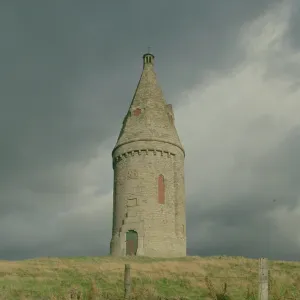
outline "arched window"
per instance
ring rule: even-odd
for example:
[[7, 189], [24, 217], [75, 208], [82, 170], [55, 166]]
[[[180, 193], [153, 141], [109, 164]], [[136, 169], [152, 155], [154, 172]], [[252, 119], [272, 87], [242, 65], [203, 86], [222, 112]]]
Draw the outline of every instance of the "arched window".
[[158, 200], [159, 204], [164, 204], [165, 202], [165, 189], [164, 176], [160, 174], [158, 178]]

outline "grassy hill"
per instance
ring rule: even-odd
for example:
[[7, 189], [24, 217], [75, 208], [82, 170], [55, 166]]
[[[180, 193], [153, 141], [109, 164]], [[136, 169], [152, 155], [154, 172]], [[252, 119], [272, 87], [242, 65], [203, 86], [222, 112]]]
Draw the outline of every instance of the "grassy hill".
[[[132, 293], [136, 299], [160, 299], [159, 296], [168, 297], [167, 299], [186, 299], [256, 299], [257, 292], [258, 266], [258, 260], [248, 259], [241, 257], [223, 257], [190, 257], [175, 259], [158, 259], [134, 257], [130, 258], [95, 257], [60, 258], [43, 258], [20, 261], [0, 261], [0, 299], [8, 300], [13, 299], [50, 299], [54, 300], [63, 299], [123, 299], [124, 291], [124, 265], [129, 263], [131, 267], [132, 285]], [[271, 280], [271, 299], [277, 300], [300, 299], [300, 262], [269, 261]], [[228, 297], [216, 298], [216, 294], [222, 292], [226, 283]]]

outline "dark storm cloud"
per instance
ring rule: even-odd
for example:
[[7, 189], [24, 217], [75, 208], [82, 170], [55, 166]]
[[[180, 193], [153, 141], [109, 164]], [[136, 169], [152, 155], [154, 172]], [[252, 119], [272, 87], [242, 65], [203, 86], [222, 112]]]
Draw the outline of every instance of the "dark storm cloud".
[[[84, 207], [85, 199], [81, 192], [90, 184], [82, 181], [81, 174], [90, 161], [97, 158], [101, 147], [102, 162], [96, 164], [99, 168], [91, 180], [99, 185], [98, 190], [86, 192], [92, 199], [108, 194], [112, 187], [112, 175], [110, 155], [114, 140], [109, 138], [117, 135], [137, 83], [141, 68], [141, 55], [150, 45], [156, 57], [158, 75], [168, 101], [183, 90], [188, 89], [208, 71], [226, 72], [231, 66], [242, 58], [242, 54], [233, 51], [233, 46], [241, 26], [264, 12], [272, 1], [221, 1], [217, 4], [211, 1], [154, 1], [122, 1], [117, 4], [94, 1], [52, 1], [48, 2], [29, 1], [7, 1], [1, 5], [0, 14], [1, 41], [0, 54], [1, 67], [0, 72], [0, 137], [1, 141], [0, 154], [1, 159], [0, 178], [0, 257], [9, 259], [48, 255], [75, 255], [106, 254], [109, 245], [111, 218], [107, 210], [111, 212], [110, 202], [102, 209], [98, 208], [88, 213], [68, 213], [75, 206]], [[209, 218], [210, 214], [204, 212], [194, 215], [190, 206], [188, 217], [191, 229], [197, 227], [197, 218]], [[229, 226], [230, 213], [219, 226]], [[221, 241], [217, 246], [226, 250]], [[236, 218], [234, 222], [239, 225], [240, 220]], [[216, 245], [212, 244], [206, 248], [211, 249]], [[59, 216], [64, 211], [64, 217]]]
[[[260, 12], [264, 5], [243, 4], [239, 1], [215, 7], [209, 2], [194, 1], [189, 5], [184, 5], [180, 2], [152, 3], [151, 7], [146, 1], [124, 3], [106, 6], [96, 1], [85, 2], [55, 1], [50, 4], [34, 1], [23, 2], [19, 1], [3, 7], [1, 19], [3, 28], [1, 56], [3, 61], [1, 72], [1, 87], [3, 106], [1, 117], [1, 136], [3, 143], [1, 156], [5, 164], [5, 179], [16, 168], [21, 174], [31, 169], [47, 167], [51, 164], [64, 164], [74, 160], [83, 160], [94, 154], [96, 145], [104, 139], [116, 133], [126, 109], [139, 75], [137, 68], [140, 64], [139, 56], [144, 47], [150, 43], [160, 52], [171, 52], [160, 55], [164, 62], [157, 67], [165, 70], [161, 72], [161, 78], [170, 78], [165, 74], [179, 68], [183, 65], [190, 75], [197, 68], [191, 68], [194, 63], [193, 58], [204, 68], [220, 67], [218, 61], [224, 60], [230, 45], [227, 40], [232, 32], [226, 34], [232, 25], [238, 27], [247, 19]], [[183, 75], [179, 73], [180, 78], [171, 78], [172, 81], [181, 81]], [[170, 63], [175, 58], [177, 63]], [[130, 67], [134, 63], [135, 67]]]

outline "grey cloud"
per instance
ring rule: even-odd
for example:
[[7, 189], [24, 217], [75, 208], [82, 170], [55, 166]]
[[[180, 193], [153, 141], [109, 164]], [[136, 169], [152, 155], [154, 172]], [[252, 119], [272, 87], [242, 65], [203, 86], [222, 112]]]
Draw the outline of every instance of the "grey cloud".
[[[92, 160], [102, 155], [106, 160], [97, 164], [98, 168], [93, 175], [99, 183], [98, 189], [88, 194], [101, 199], [102, 195], [108, 193], [112, 187], [112, 176], [110, 150], [113, 146], [113, 137], [117, 135], [137, 83], [141, 68], [141, 56], [150, 44], [156, 57], [156, 69], [167, 100], [171, 103], [182, 90], [187, 90], [212, 70], [224, 73], [243, 57], [233, 50], [238, 31], [245, 22], [253, 19], [264, 11], [272, 1], [222, 1], [217, 5], [212, 1], [190, 1], [188, 6], [184, 1], [148, 1], [130, 1], [107, 4], [91, 1], [53, 1], [47, 4], [36, 1], [11, 1], [1, 4], [0, 15], [1, 40], [0, 57], [1, 62], [0, 77], [0, 138], [1, 142], [0, 153], [1, 160], [0, 177], [0, 258], [9, 259], [53, 255], [98, 255], [107, 253], [109, 244], [111, 221], [110, 211], [97, 209], [88, 216], [80, 210], [75, 214], [70, 213], [64, 220], [59, 217], [60, 213], [70, 210], [85, 201], [82, 191], [89, 184], [81, 181], [82, 170]], [[214, 228], [230, 226], [232, 210], [222, 217], [215, 214], [223, 208], [211, 211], [195, 210], [192, 197], [199, 199], [214, 197], [207, 189], [203, 194], [191, 195], [188, 209], [189, 235], [194, 236], [201, 226], [201, 220], [219, 219]], [[227, 245], [220, 240], [217, 244], [207, 242], [204, 248], [194, 243], [190, 245], [202, 253], [213, 253], [217, 248], [224, 252], [229, 251]], [[298, 174], [295, 163], [291, 162], [284, 165], [290, 169], [290, 192], [280, 196], [293, 198]], [[243, 219], [251, 223], [251, 219], [236, 217], [234, 226], [241, 226]], [[279, 160], [284, 161], [286, 151], [296, 151], [296, 143], [293, 150], [283, 149]], [[253, 206], [247, 210], [253, 211], [260, 200], [252, 200]], [[252, 198], [262, 197], [261, 193], [253, 193]], [[273, 159], [268, 168], [274, 168]], [[235, 197], [232, 203], [239, 202]], [[230, 193], [225, 197], [232, 197]]]
[[[286, 257], [288, 259], [299, 259], [297, 240], [292, 240], [280, 232], [278, 225], [270, 216], [276, 209], [285, 207], [288, 211], [293, 212], [299, 204], [300, 186], [299, 187], [300, 173], [299, 157], [300, 146], [299, 127], [297, 127], [269, 154], [253, 163], [255, 178], [247, 193], [239, 193], [234, 189], [238, 184], [237, 178], [233, 176], [228, 183], [230, 185], [228, 189], [220, 191], [224, 203], [218, 199], [212, 199], [206, 193], [191, 196], [189, 200], [194, 204], [188, 207], [189, 225], [191, 238], [190, 245], [193, 254], [198, 253], [208, 254], [213, 253], [218, 254], [222, 253], [228, 255], [246, 255], [252, 257], [259, 257], [263, 256], [274, 258]], [[218, 202], [218, 206], [208, 207], [202, 207], [202, 198], [207, 202]], [[209, 233], [205, 232], [207, 222], [213, 224], [209, 229]], [[298, 235], [296, 226], [291, 229], [294, 236]], [[218, 182], [216, 182], [216, 189], [218, 189]]]

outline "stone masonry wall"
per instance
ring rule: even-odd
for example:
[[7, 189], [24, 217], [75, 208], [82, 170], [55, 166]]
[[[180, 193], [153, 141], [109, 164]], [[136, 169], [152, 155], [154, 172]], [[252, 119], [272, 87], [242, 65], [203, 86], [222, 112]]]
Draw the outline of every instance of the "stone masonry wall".
[[[126, 244], [125, 235], [128, 230], [135, 230], [138, 234], [138, 255], [153, 256], [186, 256], [185, 219], [184, 176], [184, 155], [181, 149], [176, 146], [167, 143], [152, 141], [137, 141], [131, 143], [125, 144], [116, 149], [113, 159], [114, 174], [114, 203], [113, 232], [111, 244], [111, 253], [114, 255], [125, 255]], [[165, 189], [165, 203], [161, 205], [158, 201], [158, 178], [161, 173], [164, 177]]]

